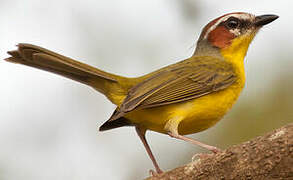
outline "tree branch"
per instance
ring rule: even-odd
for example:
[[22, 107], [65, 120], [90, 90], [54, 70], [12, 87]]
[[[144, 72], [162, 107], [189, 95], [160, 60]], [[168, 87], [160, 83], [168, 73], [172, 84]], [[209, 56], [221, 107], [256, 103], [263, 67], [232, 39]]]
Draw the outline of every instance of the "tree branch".
[[147, 180], [167, 180], [165, 179], [203, 180], [212, 179], [210, 180], [243, 179], [264, 179], [268, 180], [273, 179], [293, 179], [293, 123], [273, 131], [263, 136], [258, 137], [252, 140], [229, 148], [218, 154], [209, 154], [199, 155], [199, 158], [188, 164], [174, 169], [157, 176], [147, 178]]

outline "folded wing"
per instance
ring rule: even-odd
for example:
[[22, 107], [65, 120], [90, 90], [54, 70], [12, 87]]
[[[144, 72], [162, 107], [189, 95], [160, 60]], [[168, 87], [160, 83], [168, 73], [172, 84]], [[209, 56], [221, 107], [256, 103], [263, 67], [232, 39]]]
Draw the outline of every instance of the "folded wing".
[[168, 68], [166, 68], [131, 88], [128, 93], [127, 97], [125, 98], [118, 111], [110, 120], [118, 119], [128, 112], [138, 108], [145, 108], [156, 107], [169, 104], [181, 102], [188, 100], [197, 98], [214, 92], [222, 90], [228, 87], [236, 81], [236, 76], [232, 65], [225, 61], [210, 57], [194, 57], [194, 59], [189, 59], [178, 64], [172, 65]]

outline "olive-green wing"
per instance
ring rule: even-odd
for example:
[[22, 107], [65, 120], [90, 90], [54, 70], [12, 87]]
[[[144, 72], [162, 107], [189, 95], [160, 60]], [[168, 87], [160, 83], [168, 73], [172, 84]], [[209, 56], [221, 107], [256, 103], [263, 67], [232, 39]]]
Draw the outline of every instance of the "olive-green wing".
[[197, 98], [226, 88], [235, 82], [236, 76], [233, 67], [230, 63], [215, 58], [207, 57], [195, 57], [195, 58], [186, 60], [180, 63], [169, 66], [169, 68], [165, 68], [152, 76], [133, 87], [129, 91], [127, 96], [121, 105], [117, 114], [113, 120], [120, 117], [124, 114], [137, 108], [147, 108], [160, 106], [184, 101]]

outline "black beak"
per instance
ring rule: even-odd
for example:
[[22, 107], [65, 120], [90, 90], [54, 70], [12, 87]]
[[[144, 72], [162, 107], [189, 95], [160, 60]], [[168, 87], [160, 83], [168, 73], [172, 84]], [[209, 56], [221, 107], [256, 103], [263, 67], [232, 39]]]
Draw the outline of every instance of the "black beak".
[[255, 21], [255, 26], [259, 27], [270, 23], [278, 18], [280, 16], [274, 15], [262, 15], [260, 16], [256, 16]]

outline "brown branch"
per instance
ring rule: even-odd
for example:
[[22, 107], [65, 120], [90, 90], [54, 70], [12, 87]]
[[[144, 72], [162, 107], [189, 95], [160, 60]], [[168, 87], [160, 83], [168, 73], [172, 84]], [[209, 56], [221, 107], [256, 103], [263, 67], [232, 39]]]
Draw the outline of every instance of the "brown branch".
[[245, 179], [263, 179], [267, 180], [276, 179], [293, 179], [293, 123], [264, 135], [242, 144], [231, 147], [218, 154], [208, 154], [203, 156], [186, 165], [177, 168], [154, 177], [150, 177], [146, 180], [157, 180], [176, 179], [189, 180], [227, 180], [233, 179], [238, 180]]

